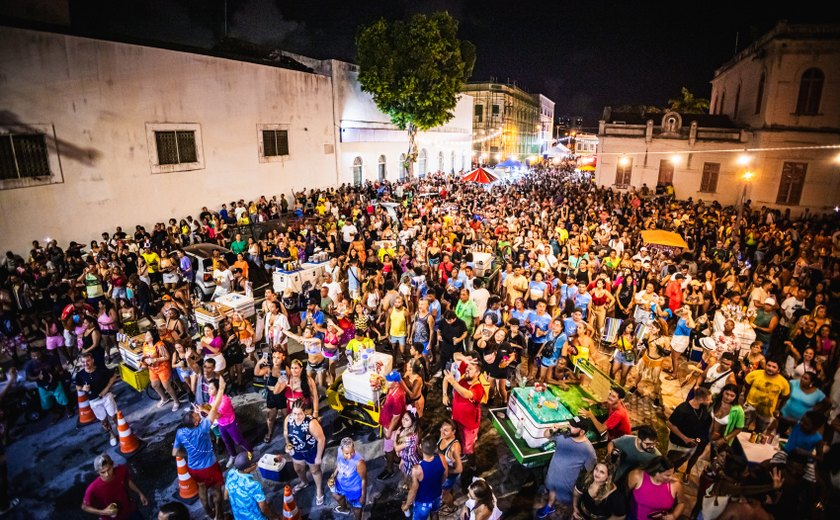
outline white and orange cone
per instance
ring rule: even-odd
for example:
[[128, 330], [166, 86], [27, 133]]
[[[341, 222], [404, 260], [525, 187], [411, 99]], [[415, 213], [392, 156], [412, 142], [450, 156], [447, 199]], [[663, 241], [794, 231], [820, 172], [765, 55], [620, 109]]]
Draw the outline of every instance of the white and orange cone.
[[121, 411], [117, 410], [118, 433], [121, 453], [126, 456], [129, 456], [134, 454], [142, 448], [141, 442], [139, 440], [133, 433], [130, 427], [124, 417]]

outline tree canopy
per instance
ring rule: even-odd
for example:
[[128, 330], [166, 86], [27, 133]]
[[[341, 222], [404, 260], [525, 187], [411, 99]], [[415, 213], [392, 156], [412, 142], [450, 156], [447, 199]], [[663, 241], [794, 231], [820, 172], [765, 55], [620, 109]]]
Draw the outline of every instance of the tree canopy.
[[669, 99], [669, 109], [680, 113], [693, 114], [698, 114], [707, 113], [711, 104], [708, 99], [695, 97], [686, 87], [682, 87], [681, 92], [681, 97]]
[[371, 94], [378, 108], [389, 115], [393, 123], [403, 130], [426, 130], [444, 124], [452, 118], [459, 94], [465, 82], [471, 75], [475, 59], [475, 48], [470, 42], [457, 39], [458, 22], [446, 12], [436, 12], [430, 16], [416, 14], [406, 21], [388, 21], [381, 19], [361, 28], [356, 37], [357, 62], [359, 66], [359, 81], [363, 90]]

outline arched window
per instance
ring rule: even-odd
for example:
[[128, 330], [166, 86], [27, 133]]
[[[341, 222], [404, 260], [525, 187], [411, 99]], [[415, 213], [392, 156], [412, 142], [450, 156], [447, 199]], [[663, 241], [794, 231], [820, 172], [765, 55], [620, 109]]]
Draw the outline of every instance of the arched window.
[[444, 159], [444, 155], [443, 151], [440, 151], [438, 155], [438, 166], [437, 170], [442, 173], [445, 169]]
[[408, 169], [406, 163], [406, 156], [403, 152], [400, 157], [399, 176], [399, 180], [405, 180], [408, 173]]
[[741, 91], [741, 84], [739, 84], [736, 91], [734, 107], [733, 112], [733, 119], [737, 119], [738, 115], [740, 99]]
[[800, 82], [800, 87], [796, 110], [796, 114], [801, 115], [814, 115], [818, 114], [824, 80], [824, 74], [819, 68], [812, 68], [805, 71], [802, 75]]
[[466, 168], [466, 153], [462, 152], [461, 157], [461, 166], [460, 170], [465, 172]]
[[426, 149], [422, 149], [418, 156], [418, 176], [422, 177], [428, 172], [427, 167], [427, 153]]
[[452, 151], [451, 154], [451, 159], [450, 163], [451, 169], [451, 173], [455, 174], [456, 164], [456, 155], [454, 151]]
[[386, 177], [386, 159], [385, 155], [380, 155], [378, 162], [378, 177], [379, 181], [384, 181]]
[[353, 182], [355, 186], [361, 186], [363, 177], [363, 165], [362, 158], [357, 156], [353, 162]]
[[766, 78], [766, 72], [763, 70], [759, 80], [757, 91], [757, 94], [755, 104], [755, 109], [754, 113], [758, 115], [761, 111], [763, 101], [764, 93]]

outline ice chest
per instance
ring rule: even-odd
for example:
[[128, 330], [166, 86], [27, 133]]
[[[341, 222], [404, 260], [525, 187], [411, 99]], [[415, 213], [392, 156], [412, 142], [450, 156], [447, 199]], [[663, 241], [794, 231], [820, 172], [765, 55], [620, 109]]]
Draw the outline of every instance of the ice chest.
[[227, 306], [240, 313], [245, 318], [250, 318], [256, 314], [254, 300], [253, 298], [242, 294], [234, 293], [230, 293], [216, 298], [216, 302]]
[[[550, 390], [543, 393], [536, 392], [532, 387], [520, 388], [515, 386], [512, 390], [507, 409], [509, 419], [515, 430], [519, 430], [521, 424], [522, 438], [531, 448], [539, 448], [551, 440], [545, 436], [546, 431], [566, 426], [573, 415]], [[557, 407], [538, 405], [540, 395]], [[535, 392], [535, 399], [530, 396], [531, 390]]]
[[280, 476], [285, 464], [285, 459], [281, 456], [279, 462], [275, 461], [277, 454], [273, 454], [267, 453], [262, 456], [258, 462], [257, 466], [261, 476], [263, 479], [275, 482], [281, 482], [281, 477]]

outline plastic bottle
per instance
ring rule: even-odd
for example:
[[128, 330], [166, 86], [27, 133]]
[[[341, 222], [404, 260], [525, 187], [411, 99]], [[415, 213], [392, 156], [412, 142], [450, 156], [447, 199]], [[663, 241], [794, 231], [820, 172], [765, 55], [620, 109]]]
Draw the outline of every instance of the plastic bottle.
[[523, 437], [524, 429], [522, 422], [519, 422], [516, 427], [515, 434], [515, 438], [520, 439]]

